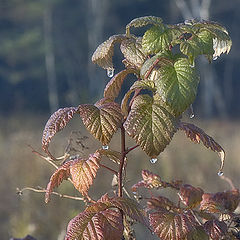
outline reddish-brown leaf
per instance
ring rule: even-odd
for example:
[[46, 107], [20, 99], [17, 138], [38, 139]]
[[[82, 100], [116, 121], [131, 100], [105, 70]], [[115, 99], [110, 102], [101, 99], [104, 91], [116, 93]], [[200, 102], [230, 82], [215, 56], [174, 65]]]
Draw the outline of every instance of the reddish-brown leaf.
[[227, 228], [228, 228], [225, 222], [219, 221], [215, 219], [216, 220], [211, 220], [204, 223], [204, 228], [205, 230], [211, 238], [211, 239], [216, 240], [220, 240], [227, 232]]
[[156, 234], [160, 239], [165, 240], [181, 240], [186, 239], [188, 235], [192, 234], [193, 231], [195, 231], [197, 226], [199, 226], [199, 225], [194, 217], [190, 211], [186, 211], [183, 213], [172, 212], [164, 210], [159, 210], [157, 211], [149, 214], [149, 218], [150, 224]]
[[149, 199], [148, 198], [147, 204], [147, 208], [150, 210], [161, 210], [166, 209], [168, 211], [172, 209], [177, 209], [177, 208], [174, 203], [167, 198], [162, 196], [154, 197], [154, 196]]
[[197, 207], [195, 206], [199, 205], [202, 200], [202, 196], [204, 192], [203, 191], [201, 188], [196, 188], [188, 184], [185, 184], [180, 187], [180, 189], [179, 196], [181, 200], [187, 207], [192, 208]]
[[187, 137], [191, 139], [190, 140], [196, 143], [198, 143], [202, 142], [206, 147], [211, 149], [213, 151], [218, 153], [221, 159], [221, 165], [219, 171], [219, 175], [221, 175], [224, 164], [225, 156], [225, 152], [223, 148], [211, 137], [204, 132], [203, 130], [192, 124], [183, 122], [180, 122], [179, 125], [179, 129], [184, 131]]
[[50, 200], [50, 195], [55, 187], [58, 187], [62, 182], [64, 180], [68, 179], [68, 178], [70, 175], [70, 166], [73, 161], [69, 161], [67, 162], [61, 166], [55, 171], [51, 177], [49, 182], [47, 186], [45, 197], [45, 201], [47, 204]]
[[88, 159], [84, 159], [80, 158], [74, 160], [70, 166], [70, 172], [74, 186], [82, 195], [86, 196], [90, 186], [91, 186], [99, 168], [99, 159], [100, 155], [97, 151], [95, 154], [90, 154]]
[[122, 121], [122, 115], [120, 106], [117, 103], [113, 102], [109, 102], [109, 99], [103, 99], [99, 101], [94, 105], [86, 104], [80, 105], [78, 110], [79, 110], [80, 115], [85, 126], [94, 137], [100, 141], [103, 145], [107, 145], [110, 141], [113, 135], [118, 129]]
[[109, 81], [104, 90], [104, 97], [107, 98], [108, 98], [114, 101], [117, 96], [118, 96], [122, 86], [124, 80], [128, 74], [132, 73], [136, 73], [138, 71], [134, 70], [136, 69], [130, 68], [122, 71], [117, 74]]
[[181, 184], [181, 182], [177, 181], [170, 183], [162, 181], [159, 175], [153, 173], [147, 170], [142, 170], [142, 176], [143, 180], [140, 181], [132, 186], [132, 191], [135, 192], [136, 192], [139, 187], [143, 187], [151, 189], [153, 188], [157, 188], [164, 187], [162, 188], [170, 187], [175, 189], [179, 189], [179, 187]]
[[62, 108], [57, 111], [51, 115], [51, 116], [47, 122], [44, 129], [42, 139], [42, 147], [45, 152], [50, 156], [53, 158], [51, 154], [48, 149], [49, 145], [49, 144], [56, 133], [62, 130], [68, 123], [72, 118], [75, 113], [77, 112], [77, 108], [73, 107], [70, 107], [66, 108]]
[[96, 240], [113, 239], [120, 240], [123, 234], [123, 230], [122, 217], [119, 210], [108, 209], [98, 212], [89, 212], [87, 208], [85, 211], [81, 213], [70, 221], [68, 225], [67, 232], [66, 237], [65, 235], [65, 240], [86, 239]]
[[240, 199], [240, 195], [238, 190], [234, 189], [235, 190], [231, 190], [224, 192], [218, 192], [214, 194], [210, 193], [206, 193], [202, 195], [202, 200], [200, 204], [200, 210], [203, 210], [212, 213], [225, 213], [234, 212], [238, 205], [239, 205]]

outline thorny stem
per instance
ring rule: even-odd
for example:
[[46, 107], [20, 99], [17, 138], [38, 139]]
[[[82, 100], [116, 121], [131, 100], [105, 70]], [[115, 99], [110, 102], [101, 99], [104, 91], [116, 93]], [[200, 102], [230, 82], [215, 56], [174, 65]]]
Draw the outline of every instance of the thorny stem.
[[119, 168], [118, 175], [118, 196], [121, 197], [123, 196], [123, 191], [122, 176], [124, 164], [124, 162], [126, 155], [126, 151], [125, 134], [125, 130], [123, 126], [123, 123], [121, 126], [121, 156]]
[[[26, 192], [26, 190], [35, 192], [40, 193], [46, 193], [47, 190], [46, 189], [38, 188], [26, 187], [22, 189], [17, 189], [17, 194], [21, 195], [25, 190]], [[59, 192], [53, 192], [50, 194], [53, 194], [59, 196], [61, 198], [66, 198], [80, 201], [84, 201], [85, 199], [80, 197], [76, 197], [68, 195], [57, 193]]]

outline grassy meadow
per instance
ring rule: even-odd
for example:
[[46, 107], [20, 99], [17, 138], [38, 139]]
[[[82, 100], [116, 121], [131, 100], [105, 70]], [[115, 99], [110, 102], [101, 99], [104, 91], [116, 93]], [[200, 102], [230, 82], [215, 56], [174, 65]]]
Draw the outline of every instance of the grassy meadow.
[[[44, 194], [27, 191], [20, 196], [16, 194], [16, 188], [46, 186], [54, 168], [38, 156], [33, 154], [29, 144], [37, 151], [41, 152], [41, 136], [45, 123], [49, 116], [44, 115], [32, 116], [17, 115], [19, 116], [4, 117], [0, 118], [1, 129], [0, 136], [1, 165], [0, 172], [1, 179], [0, 188], [0, 197], [1, 201], [0, 210], [0, 235], [2, 239], [8, 239], [13, 236], [19, 238], [30, 234], [39, 240], [48, 239], [62, 240], [69, 220], [82, 210], [85, 205], [81, 202], [52, 196], [51, 202], [45, 205]], [[186, 138], [184, 133], [179, 131], [175, 135], [170, 145], [159, 155], [157, 163], [152, 164], [147, 156], [138, 147], [128, 155], [128, 161], [126, 177], [126, 188], [130, 189], [132, 185], [141, 179], [141, 169], [147, 169], [158, 174], [165, 180], [180, 179], [187, 183], [203, 188], [207, 192], [213, 192], [222, 191], [229, 188], [228, 184], [219, 178], [217, 174], [220, 164], [220, 160], [217, 154], [201, 145], [192, 143]], [[215, 139], [226, 151], [224, 174], [232, 179], [236, 187], [240, 185], [240, 177], [239, 173], [240, 165], [239, 157], [240, 135], [240, 123], [232, 121], [201, 121], [197, 118], [183, 120], [194, 123]], [[76, 116], [62, 132], [57, 134], [50, 146], [50, 150], [56, 157], [63, 154], [72, 131], [80, 131], [76, 136], [81, 137], [88, 136], [81, 142], [90, 149], [80, 150], [79, 154], [85, 156], [102, 146], [90, 136], [84, 128], [79, 117]], [[107, 191], [111, 192], [112, 175], [104, 169], [100, 169], [93, 187], [90, 190], [90, 195], [96, 199]], [[76, 196], [80, 196], [66, 180], [56, 191]], [[120, 136], [118, 132], [111, 141], [110, 148], [118, 150]], [[134, 146], [134, 141], [127, 139], [128, 146]], [[140, 236], [142, 228], [138, 226], [137, 231]], [[110, 162], [104, 159], [104, 163], [113, 166]], [[143, 240], [151, 233], [144, 233]]]

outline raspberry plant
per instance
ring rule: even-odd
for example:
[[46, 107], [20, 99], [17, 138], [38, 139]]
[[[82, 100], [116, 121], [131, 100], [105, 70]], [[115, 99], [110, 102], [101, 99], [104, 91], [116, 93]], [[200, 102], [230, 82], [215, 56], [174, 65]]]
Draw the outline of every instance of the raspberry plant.
[[[181, 116], [191, 105], [195, 99], [200, 78], [196, 72], [195, 65], [196, 58], [200, 55], [204, 55], [210, 63], [224, 53], [229, 53], [231, 46], [231, 40], [226, 29], [216, 22], [191, 20], [175, 25], [165, 25], [159, 17], [147, 16], [132, 20], [126, 27], [126, 33], [112, 36], [98, 47], [92, 57], [92, 61], [107, 70], [107, 74], [111, 78], [104, 90], [104, 97], [94, 104], [82, 104], [77, 107], [62, 108], [55, 112], [48, 121], [43, 132], [42, 146], [51, 164], [57, 159], [49, 152], [49, 145], [54, 135], [65, 127], [74, 115], [79, 115], [88, 131], [103, 145], [103, 149], [98, 149], [87, 157], [71, 156], [67, 151], [64, 157], [64, 161], [52, 175], [46, 189], [45, 201], [49, 203], [52, 190], [61, 184], [63, 180], [69, 180], [82, 195], [88, 207], [69, 222], [65, 239], [69, 240], [84, 239], [135, 239], [133, 227], [134, 222], [140, 222], [161, 239], [185, 240], [192, 239], [198, 240], [211, 239], [239, 239], [239, 216], [234, 212], [239, 203], [240, 197], [238, 189], [232, 185], [232, 189], [224, 192], [212, 193], [206, 193], [201, 189], [179, 181], [165, 182], [158, 175], [145, 170], [141, 171], [143, 180], [135, 184], [132, 188], [134, 199], [124, 193], [124, 173], [127, 169], [126, 164], [128, 153], [139, 146], [149, 156], [152, 162], [156, 161], [157, 157], [171, 141], [174, 134], [179, 130], [184, 131], [189, 139], [196, 143], [201, 143], [208, 148], [219, 154], [221, 161], [219, 176], [223, 175], [223, 167], [225, 155], [223, 148], [211, 137], [195, 125], [181, 121]], [[117, 180], [117, 190], [111, 195], [105, 192], [99, 200], [93, 199], [88, 193], [98, 171], [102, 167], [111, 172]], [[148, 196], [142, 196], [137, 192], [141, 188], [161, 190], [168, 187], [176, 192], [177, 202], [160, 195], [156, 191]], [[114, 52], [114, 45], [120, 43], [120, 49], [124, 57], [123, 61], [125, 68], [115, 75], [112, 59]], [[124, 81], [129, 74], [135, 81], [128, 90], [119, 104], [116, 99], [119, 95]], [[113, 136], [119, 129], [121, 134], [119, 145], [121, 149], [110, 149], [108, 146]], [[136, 36], [131, 32], [132, 28], [149, 27], [142, 36]], [[106, 157], [116, 165], [115, 170], [101, 163], [102, 157]], [[136, 146], [126, 146], [126, 135], [136, 141]]]

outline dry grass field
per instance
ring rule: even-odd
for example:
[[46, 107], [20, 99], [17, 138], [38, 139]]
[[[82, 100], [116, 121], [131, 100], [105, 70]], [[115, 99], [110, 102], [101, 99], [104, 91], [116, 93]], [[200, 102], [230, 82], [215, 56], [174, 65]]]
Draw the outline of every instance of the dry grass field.
[[[45, 187], [54, 168], [42, 159], [32, 153], [29, 144], [36, 150], [41, 152], [41, 134], [48, 116], [42, 116], [25, 116], [3, 117], [0, 120], [1, 127], [0, 138], [1, 163], [0, 174], [1, 178], [0, 189], [0, 233], [1, 239], [8, 239], [12, 236], [17, 237], [24, 237], [27, 233], [35, 236], [38, 240], [45, 239], [55, 239], [62, 240], [67, 223], [69, 219], [76, 215], [84, 207], [82, 202], [54, 197], [49, 204], [44, 204], [44, 195], [39, 193], [29, 192], [25, 192], [21, 197], [16, 194], [16, 187], [22, 188], [27, 186], [36, 187], [38, 186]], [[187, 183], [203, 188], [207, 192], [209, 191], [214, 192], [221, 191], [229, 188], [228, 184], [219, 178], [217, 174], [220, 165], [220, 161], [217, 154], [207, 149], [202, 145], [195, 144], [189, 141], [185, 136], [183, 132], [178, 132], [174, 137], [172, 142], [158, 158], [157, 163], [153, 164], [149, 161], [150, 159], [138, 148], [131, 152], [128, 156], [128, 162], [126, 180], [127, 180], [126, 187], [129, 188], [141, 178], [141, 169], [148, 169], [158, 174], [165, 180], [180, 179]], [[240, 177], [239, 173], [240, 167], [239, 155], [240, 139], [240, 123], [232, 121], [200, 121], [196, 118], [192, 120], [186, 118], [185, 120], [193, 123], [202, 128], [220, 144], [226, 150], [226, 159], [224, 171], [225, 175], [231, 178], [236, 186], [240, 186]], [[81, 136], [89, 137], [83, 143], [90, 148], [79, 154], [84, 156], [102, 146], [90, 136], [83, 127], [80, 119], [76, 116], [70, 123], [66, 129], [56, 135], [50, 147], [52, 153], [58, 156], [62, 155], [67, 144], [71, 131], [76, 130], [81, 132]], [[112, 176], [102, 168], [98, 174], [94, 186], [90, 189], [90, 194], [96, 199], [111, 188]], [[65, 181], [57, 191], [68, 194], [77, 195], [79, 194]], [[115, 135], [109, 147], [117, 150], [119, 149], [119, 134]], [[131, 139], [127, 139], [128, 145], [132, 146], [134, 143]]]

